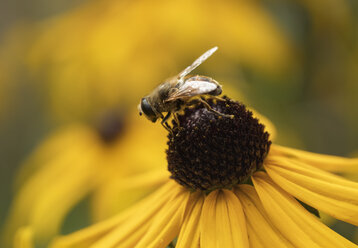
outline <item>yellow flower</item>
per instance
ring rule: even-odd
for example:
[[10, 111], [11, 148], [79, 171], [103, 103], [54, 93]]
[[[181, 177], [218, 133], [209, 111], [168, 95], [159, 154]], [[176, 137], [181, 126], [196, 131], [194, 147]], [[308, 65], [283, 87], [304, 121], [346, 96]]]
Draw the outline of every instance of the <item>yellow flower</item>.
[[[106, 121], [96, 128], [92, 126], [83, 124], [71, 125], [56, 131], [41, 144], [24, 164], [19, 172], [15, 186], [16, 192], [6, 223], [2, 241], [7, 248], [12, 241], [15, 233], [22, 225], [31, 227], [36, 244], [44, 244], [59, 231], [66, 216], [74, 206], [90, 194], [92, 205], [93, 218], [98, 221], [108, 217], [132, 204], [156, 188], [167, 176], [167, 172], [161, 170], [157, 173], [157, 168], [165, 167], [163, 150], [166, 143], [159, 140], [165, 132], [162, 128], [138, 119], [138, 113], [136, 112], [122, 120], [116, 117], [123, 117], [117, 113], [111, 113]], [[140, 172], [146, 173], [147, 179], [143, 180], [139, 175], [128, 181], [127, 178]]]
[[[76, 8], [35, 25], [29, 25], [28, 29], [32, 30], [33, 39], [26, 43], [27, 49], [20, 60], [25, 61], [25, 66], [40, 85], [41, 89], [46, 89], [51, 115], [60, 120], [76, 117], [88, 117], [96, 110], [114, 106], [120, 102], [135, 102], [143, 94], [138, 89], [149, 90], [169, 75], [177, 73], [191, 62], [192, 54], [199, 54], [207, 48], [217, 45], [222, 48], [222, 59], [234, 61], [236, 65], [231, 68], [218, 65], [204, 65], [203, 69], [211, 67], [220, 72], [235, 71], [227, 77], [237, 76], [237, 66], [239, 62], [256, 70], [276, 74], [286, 72], [292, 65], [291, 61], [295, 51], [294, 46], [277, 23], [270, 12], [258, 3], [251, 1], [235, 1], [231, 0], [206, 2], [202, 0], [196, 1], [181, 0], [168, 2], [163, 0], [153, 1], [142, 0], [136, 1], [91, 1]], [[176, 61], [167, 58], [181, 58]]]
[[295, 150], [272, 144], [264, 127], [244, 105], [226, 98], [226, 102], [218, 101], [210, 101], [211, 107], [225, 114], [234, 114], [234, 119], [218, 117], [201, 105], [185, 110], [184, 114], [180, 115], [178, 124], [173, 122], [173, 133], [169, 135], [167, 154], [168, 166], [171, 176], [158, 190], [137, 204], [116, 216], [87, 228], [66, 236], [60, 237], [52, 243], [52, 248], [69, 247], [94, 247], [98, 248], [119, 247], [165, 247], [172, 242], [175, 247], [314, 247], [358, 247], [327, 227], [313, 214], [315, 209], [354, 225], [358, 225], [358, 184], [332, 174], [324, 170], [324, 163], [329, 165], [328, 170], [332, 170], [331, 160], [345, 167], [358, 166], [357, 158], [353, 160]]
[[33, 233], [31, 228], [27, 226], [28, 227], [22, 227], [18, 229], [15, 235], [14, 239], [14, 243], [13, 247], [16, 248], [33, 248]]

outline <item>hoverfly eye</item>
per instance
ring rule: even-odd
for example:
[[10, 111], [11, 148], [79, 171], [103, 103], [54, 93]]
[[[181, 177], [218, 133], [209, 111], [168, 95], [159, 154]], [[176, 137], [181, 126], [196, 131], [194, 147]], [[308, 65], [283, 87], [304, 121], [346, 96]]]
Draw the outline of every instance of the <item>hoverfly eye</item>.
[[143, 112], [148, 118], [154, 122], [157, 118], [156, 115], [151, 106], [147, 100], [146, 98], [142, 98], [141, 101], [141, 108]]

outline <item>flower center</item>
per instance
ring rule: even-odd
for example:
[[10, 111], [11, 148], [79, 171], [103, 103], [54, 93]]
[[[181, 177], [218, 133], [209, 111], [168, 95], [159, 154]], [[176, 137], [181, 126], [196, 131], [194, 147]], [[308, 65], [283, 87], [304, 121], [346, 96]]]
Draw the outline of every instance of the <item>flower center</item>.
[[171, 178], [180, 184], [193, 190], [211, 191], [220, 188], [231, 188], [235, 185], [243, 183], [256, 171], [262, 167], [263, 161], [268, 153], [270, 146], [269, 134], [264, 129], [264, 127], [243, 104], [224, 97], [225, 101], [218, 101], [210, 99], [207, 101], [213, 109], [223, 114], [235, 116], [234, 118], [222, 117], [208, 110], [201, 103], [192, 108], [186, 108], [183, 114], [178, 116], [179, 122], [179, 127], [173, 120], [173, 132], [168, 135], [169, 140], [167, 153], [168, 169], [171, 173]]
[[125, 120], [124, 115], [119, 113], [115, 111], [109, 111], [107, 112], [102, 114], [95, 124], [95, 128], [96, 128], [99, 135], [104, 143], [108, 144], [112, 144], [115, 140], [117, 140], [122, 133], [125, 128]]

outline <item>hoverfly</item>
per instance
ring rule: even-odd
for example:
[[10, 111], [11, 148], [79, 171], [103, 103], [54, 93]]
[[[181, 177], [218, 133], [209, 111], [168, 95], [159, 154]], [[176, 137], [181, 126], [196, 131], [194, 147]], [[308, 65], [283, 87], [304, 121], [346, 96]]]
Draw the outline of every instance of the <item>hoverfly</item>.
[[[169, 79], [155, 88], [150, 94], [142, 98], [138, 107], [139, 113], [140, 115], [144, 114], [146, 118], [155, 123], [159, 117], [162, 119], [161, 124], [170, 132], [170, 127], [167, 122], [170, 116], [173, 114], [175, 120], [179, 126], [179, 124], [176, 113], [185, 107], [200, 102], [210, 111], [220, 116], [232, 118], [234, 116], [223, 114], [211, 108], [211, 107], [202, 96], [207, 95], [217, 98], [219, 100], [224, 100], [218, 97], [222, 92], [222, 86], [215, 80], [209, 77], [196, 75], [195, 77], [187, 75], [191, 72], [207, 59], [219, 48], [214, 47], [204, 53], [189, 66], [176, 76]], [[164, 117], [163, 112], [167, 113]]]

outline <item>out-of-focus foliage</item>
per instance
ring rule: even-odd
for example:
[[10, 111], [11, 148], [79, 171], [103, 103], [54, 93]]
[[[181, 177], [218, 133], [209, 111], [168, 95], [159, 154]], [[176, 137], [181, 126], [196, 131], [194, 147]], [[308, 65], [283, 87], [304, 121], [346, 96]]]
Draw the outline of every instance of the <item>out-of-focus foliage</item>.
[[18, 87], [18, 83], [21, 79], [22, 75], [18, 73], [22, 66], [19, 62], [24, 59], [24, 55], [26, 51], [25, 41], [27, 32], [21, 28], [14, 30], [7, 35], [4, 39], [3, 43], [5, 44], [4, 47], [0, 47], [0, 113], [0, 119], [2, 122], [4, 118], [13, 116], [11, 114], [12, 108], [16, 105], [15, 100], [15, 95]]
[[[211, 46], [219, 46], [219, 51], [194, 72], [213, 77], [224, 85], [224, 94], [235, 95], [235, 88], [241, 92], [236, 98], [247, 103], [269, 117], [278, 128], [278, 142], [323, 153], [346, 155], [358, 148], [358, 4], [351, 0], [245, 0], [205, 1], [123, 0], [87, 1], [82, 3], [37, 21], [19, 20], [14, 27], [8, 27], [9, 32], [3, 33], [0, 45], [0, 121], [1, 193], [0, 197], [10, 193], [10, 179], [19, 163], [23, 164], [15, 186], [16, 196], [9, 214], [10, 222], [8, 242], [12, 242], [14, 233], [23, 238], [31, 230], [37, 243], [43, 243], [60, 228], [63, 219], [73, 207], [91, 193], [87, 206], [80, 206], [82, 213], [90, 204], [93, 219], [97, 221], [109, 216], [146, 193], [122, 187], [131, 180], [141, 180], [140, 176], [122, 181], [126, 176], [145, 171], [153, 165], [165, 167], [164, 150], [165, 135], [159, 124], [155, 125], [144, 119], [133, 120], [139, 99], [167, 77], [175, 75]], [[88, 124], [100, 113], [118, 108], [127, 111], [131, 123], [122, 136], [110, 146], [104, 145], [93, 125]], [[351, 227], [340, 227], [339, 232], [353, 239]], [[51, 224], [47, 226], [41, 216], [53, 210]], [[64, 201], [59, 204], [51, 191], [63, 196]], [[67, 123], [70, 128], [55, 130], [62, 123]], [[41, 8], [41, 3], [37, 1], [28, 8]], [[5, 209], [9, 203], [1, 200], [0, 210]], [[20, 163], [34, 150], [30, 160]], [[160, 149], [157, 156], [151, 153], [152, 149]], [[51, 140], [57, 145], [49, 152]], [[54, 5], [60, 1], [53, 1], [42, 6]], [[71, 199], [65, 197], [68, 192], [72, 192]], [[0, 7], [0, 15], [7, 10]], [[79, 119], [87, 123], [77, 125]], [[55, 205], [62, 206], [54, 211]]]

